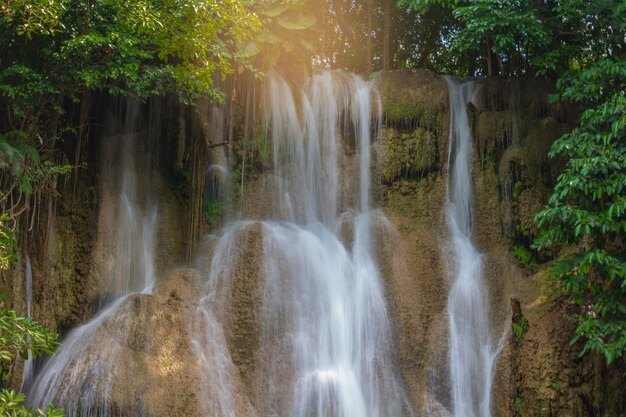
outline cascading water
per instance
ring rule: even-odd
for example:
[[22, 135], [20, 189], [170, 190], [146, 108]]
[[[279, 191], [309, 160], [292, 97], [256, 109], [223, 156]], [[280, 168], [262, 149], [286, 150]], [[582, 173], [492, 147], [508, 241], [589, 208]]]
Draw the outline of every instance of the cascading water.
[[105, 326], [106, 322], [118, 311], [129, 294], [136, 292], [150, 292], [155, 282], [154, 255], [154, 241], [157, 217], [156, 207], [145, 191], [150, 188], [139, 184], [136, 150], [138, 142], [138, 103], [127, 101], [125, 115], [114, 119], [123, 121], [110, 123], [114, 131], [103, 140], [109, 146], [103, 175], [104, 181], [102, 195], [100, 235], [103, 236], [104, 267], [108, 276], [107, 291], [103, 306], [93, 319], [71, 331], [65, 338], [56, 354], [48, 359], [31, 386], [26, 387], [30, 403], [33, 407], [42, 408], [51, 403], [64, 409], [67, 417], [79, 416], [100, 417], [109, 416], [111, 412], [107, 399], [115, 384], [115, 375], [112, 370], [118, 361], [118, 356], [116, 339], [127, 337], [130, 330], [127, 326]]
[[[385, 217], [370, 208], [370, 152], [373, 114], [381, 112], [377, 91], [357, 76], [334, 72], [322, 72], [309, 79], [299, 94], [300, 107], [288, 83], [276, 74], [269, 75], [265, 106], [273, 147], [275, 184], [273, 219], [261, 221], [237, 221], [229, 225], [217, 243], [206, 287], [207, 294], [201, 301], [192, 340], [203, 363], [203, 376], [214, 384], [204, 408], [211, 416], [235, 416], [237, 404], [248, 415], [309, 417], [366, 417], [412, 415], [392, 356], [393, 344], [386, 304], [373, 250], [373, 230]], [[260, 284], [260, 337], [257, 359], [255, 400], [241, 399], [241, 383], [225, 344], [225, 301], [233, 291], [233, 278], [254, 232], [260, 235], [258, 269]], [[356, 182], [343, 167], [348, 159], [344, 153], [348, 140], [342, 141], [341, 128], [351, 121], [345, 133], [354, 135], [359, 175]], [[349, 203], [357, 208], [342, 215], [340, 210]], [[349, 202], [350, 189], [356, 189], [357, 201]]]
[[[24, 284], [26, 299], [27, 317], [32, 317], [32, 267], [29, 255], [27, 254], [25, 258], [25, 267]], [[28, 357], [24, 364], [22, 382], [20, 390], [22, 391], [32, 383], [34, 366], [32, 353], [29, 349], [28, 353]]]
[[449, 350], [451, 387], [452, 391], [453, 415], [457, 417], [490, 417], [492, 370], [497, 351], [492, 348], [489, 323], [487, 313], [487, 302], [482, 273], [482, 256], [473, 245], [471, 240], [472, 228], [472, 184], [471, 179], [472, 143], [466, 108], [467, 104], [472, 101], [478, 86], [475, 81], [462, 81], [446, 76], [450, 100], [450, 129], [448, 161], [450, 172], [447, 207], [447, 219], [451, 235], [454, 281], [448, 297], [448, 308], [450, 332]]
[[[393, 338], [374, 250], [374, 237], [389, 224], [383, 214], [370, 208], [370, 153], [372, 133], [381, 127], [372, 125], [372, 119], [382, 119], [378, 92], [361, 78], [339, 72], [325, 72], [315, 75], [296, 93], [277, 74], [268, 76], [266, 97], [267, 123], [273, 144], [274, 170], [272, 204], [275, 209], [270, 217], [260, 221], [244, 220], [230, 223], [215, 243], [204, 294], [197, 300], [187, 300], [195, 316], [189, 318], [189, 337], [194, 365], [184, 377], [193, 379], [204, 395], [198, 395], [197, 415], [224, 416], [368, 417], [413, 415], [393, 359]], [[102, 417], [116, 415], [145, 415], [146, 405], [120, 391], [136, 378], [126, 372], [121, 358], [133, 359], [132, 349], [149, 329], [139, 328], [133, 319], [142, 303], [158, 297], [129, 294], [151, 291], [154, 284], [154, 241], [156, 214], [139, 163], [137, 125], [127, 122], [107, 138], [113, 144], [104, 161], [99, 237], [105, 274], [108, 278], [105, 301], [93, 320], [68, 333], [59, 352], [46, 362], [26, 392], [32, 406], [39, 408], [51, 403], [64, 408], [67, 416]], [[128, 105], [127, 120], [137, 120], [137, 106]], [[246, 343], [236, 345], [240, 335]]]

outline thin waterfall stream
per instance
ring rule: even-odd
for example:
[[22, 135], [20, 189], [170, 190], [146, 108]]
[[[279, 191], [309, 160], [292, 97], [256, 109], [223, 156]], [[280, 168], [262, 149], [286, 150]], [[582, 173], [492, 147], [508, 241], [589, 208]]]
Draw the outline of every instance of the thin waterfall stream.
[[493, 368], [498, 349], [492, 348], [487, 298], [483, 280], [482, 256], [472, 243], [472, 141], [466, 107], [473, 99], [479, 84], [474, 81], [464, 81], [449, 77], [445, 77], [449, 89], [450, 107], [450, 128], [448, 161], [450, 174], [446, 212], [451, 238], [453, 263], [451, 272], [454, 278], [448, 299], [450, 379], [454, 417], [491, 417], [491, 389]]
[[29, 401], [33, 407], [42, 408], [51, 403], [63, 407], [67, 417], [84, 416], [104, 417], [114, 414], [108, 403], [108, 397], [116, 382], [113, 371], [118, 361], [115, 339], [128, 337], [132, 329], [122, 325], [104, 325], [117, 312], [130, 294], [138, 292], [151, 292], [155, 282], [154, 247], [157, 213], [150, 197], [145, 195], [148, 188], [140, 185], [140, 174], [137, 167], [138, 125], [139, 104], [129, 100], [121, 107], [123, 115], [114, 115], [110, 125], [112, 132], [104, 138], [107, 158], [103, 172], [104, 182], [100, 232], [103, 236], [103, 254], [105, 261], [106, 294], [94, 317], [89, 321], [72, 330], [64, 339], [57, 353], [48, 359], [27, 390]]
[[[28, 318], [32, 318], [32, 267], [30, 257], [27, 253], [25, 260], [24, 283], [26, 304], [26, 313]], [[22, 391], [32, 383], [34, 372], [34, 359], [31, 350], [28, 350], [28, 357], [25, 362], [20, 390]]]

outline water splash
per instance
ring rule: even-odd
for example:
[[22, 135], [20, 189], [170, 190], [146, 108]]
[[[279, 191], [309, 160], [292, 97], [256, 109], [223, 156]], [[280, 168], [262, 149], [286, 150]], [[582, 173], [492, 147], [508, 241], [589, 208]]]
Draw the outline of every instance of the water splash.
[[114, 369], [118, 365], [120, 340], [128, 336], [129, 327], [107, 323], [120, 308], [129, 295], [136, 292], [151, 292], [155, 282], [154, 243], [157, 220], [156, 206], [151, 204], [151, 198], [145, 194], [149, 188], [141, 185], [136, 164], [138, 141], [137, 129], [139, 104], [129, 101], [125, 107], [126, 111], [121, 124], [111, 123], [114, 132], [103, 140], [110, 146], [105, 153], [108, 163], [103, 172], [104, 181], [101, 211], [102, 219], [99, 232], [106, 258], [105, 267], [108, 278], [107, 294], [94, 318], [71, 331], [65, 338], [56, 354], [50, 357], [27, 390], [30, 405], [34, 408], [42, 408], [51, 403], [64, 408], [66, 416], [106, 417], [114, 413], [108, 400], [116, 381]]
[[453, 412], [455, 417], [491, 417], [491, 389], [493, 368], [497, 350], [492, 349], [489, 323], [487, 315], [488, 302], [483, 282], [482, 257], [471, 242], [472, 224], [472, 184], [471, 179], [472, 143], [466, 108], [467, 104], [472, 101], [479, 85], [473, 81], [463, 81], [450, 77], [446, 77], [450, 100], [450, 137], [448, 161], [450, 169], [450, 181], [448, 190], [447, 219], [451, 235], [454, 281], [448, 297], [448, 308], [450, 332], [450, 373], [452, 393]]

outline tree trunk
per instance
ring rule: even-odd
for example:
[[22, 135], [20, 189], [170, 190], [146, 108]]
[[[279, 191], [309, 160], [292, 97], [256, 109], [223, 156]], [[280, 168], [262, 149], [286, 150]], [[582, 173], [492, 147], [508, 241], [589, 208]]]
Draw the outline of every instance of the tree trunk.
[[504, 68], [502, 62], [500, 58], [497, 54], [494, 54], [498, 68], [498, 72], [497, 75], [504, 75], [505, 73]]
[[87, 90], [83, 92], [81, 102], [80, 100], [79, 121], [77, 139], [74, 156], [73, 181], [73, 190], [72, 197], [75, 197], [78, 182], [79, 168], [81, 161], [83, 149], [86, 145], [85, 141], [86, 141], [89, 135], [89, 119], [91, 108], [93, 103], [92, 94]]

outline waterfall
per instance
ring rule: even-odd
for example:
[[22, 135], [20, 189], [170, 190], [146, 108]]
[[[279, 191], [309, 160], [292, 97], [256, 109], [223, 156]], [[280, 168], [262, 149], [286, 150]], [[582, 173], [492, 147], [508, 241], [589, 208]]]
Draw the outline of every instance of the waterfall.
[[[197, 396], [197, 414], [215, 417], [274, 416], [315, 417], [380, 417], [413, 415], [401, 380], [383, 286], [376, 258], [375, 239], [387, 230], [389, 222], [381, 212], [372, 208], [370, 176], [373, 141], [379, 137], [381, 113], [380, 97], [374, 85], [350, 73], [321, 71], [297, 87], [276, 74], [267, 75], [264, 107], [268, 141], [272, 143], [273, 170], [268, 174], [271, 192], [262, 195], [275, 210], [260, 220], [245, 219], [229, 222], [218, 236], [207, 236], [210, 262], [196, 264], [206, 268], [206, 278], [196, 300], [188, 300], [188, 328], [180, 330], [191, 344], [191, 373], [184, 376], [203, 393]], [[142, 302], [152, 296], [128, 296], [138, 292], [150, 293], [155, 284], [154, 243], [157, 214], [143, 166], [138, 124], [137, 105], [127, 104], [127, 121], [104, 138], [110, 145], [103, 161], [99, 238], [107, 295], [94, 318], [67, 334], [58, 352], [46, 362], [26, 394], [34, 408], [51, 403], [64, 408], [68, 417], [103, 417], [117, 415], [146, 415], [145, 398], [129, 398], [119, 391], [128, 385], [115, 382], [135, 383], [133, 375], [124, 374], [125, 342], [151, 330], [138, 327], [133, 318]]]
[[[30, 257], [26, 253], [25, 262], [24, 287], [25, 289], [27, 313], [28, 318], [32, 318], [32, 269]], [[30, 348], [28, 351], [28, 357], [24, 364], [23, 376], [20, 391], [24, 391], [25, 387], [29, 386], [32, 382], [34, 369], [33, 356]]]
[[154, 242], [157, 219], [156, 205], [148, 194], [149, 187], [141, 183], [137, 162], [140, 158], [138, 126], [139, 114], [139, 104], [130, 100], [124, 103], [125, 114], [112, 116], [113, 120], [108, 123], [111, 132], [104, 137], [105, 144], [101, 212], [99, 231], [103, 254], [107, 293], [93, 319], [71, 331], [63, 340], [56, 354], [49, 358], [31, 385], [27, 387], [27, 397], [32, 408], [42, 408], [51, 403], [64, 409], [67, 417], [83, 416], [102, 417], [113, 414], [106, 399], [115, 385], [115, 376], [112, 370], [118, 362], [118, 340], [127, 337], [128, 327], [103, 326], [120, 308], [128, 295], [137, 292], [150, 292], [155, 282], [154, 253]]
[[449, 352], [453, 410], [454, 417], [490, 417], [492, 372], [496, 354], [491, 344], [490, 329], [487, 310], [488, 302], [483, 282], [482, 267], [482, 256], [471, 242], [472, 226], [472, 177], [471, 173], [472, 151], [472, 141], [466, 109], [467, 103], [471, 102], [477, 89], [477, 83], [473, 81], [462, 81], [446, 76], [450, 101], [450, 127], [448, 163], [450, 172], [450, 179], [447, 197], [447, 220], [451, 236], [454, 280], [448, 298], [448, 308], [450, 332]]
[[[241, 220], [229, 224], [218, 241], [205, 288], [206, 293], [199, 306], [192, 341], [203, 361], [202, 375], [214, 384], [205, 404], [205, 414], [215, 416], [234, 416], [233, 405], [241, 402], [239, 377], [224, 341], [225, 302], [232, 294], [237, 269], [250, 260], [245, 259], [246, 248], [255, 247], [255, 232], [259, 236], [257, 260], [252, 269], [259, 275], [259, 347], [255, 375], [256, 401], [245, 399], [243, 408], [248, 415], [310, 417], [367, 417], [412, 415], [393, 357], [393, 339], [380, 276], [375, 259], [373, 240], [375, 228], [386, 220], [382, 214], [370, 208], [370, 149], [379, 129], [371, 120], [380, 114], [380, 100], [374, 87], [357, 76], [327, 71], [315, 74], [299, 89], [293, 88], [277, 74], [268, 75], [264, 106], [268, 133], [272, 137], [275, 191], [272, 196], [274, 211], [272, 217], [261, 221]], [[349, 172], [345, 166], [349, 165], [346, 148], [352, 145], [358, 169]]]

